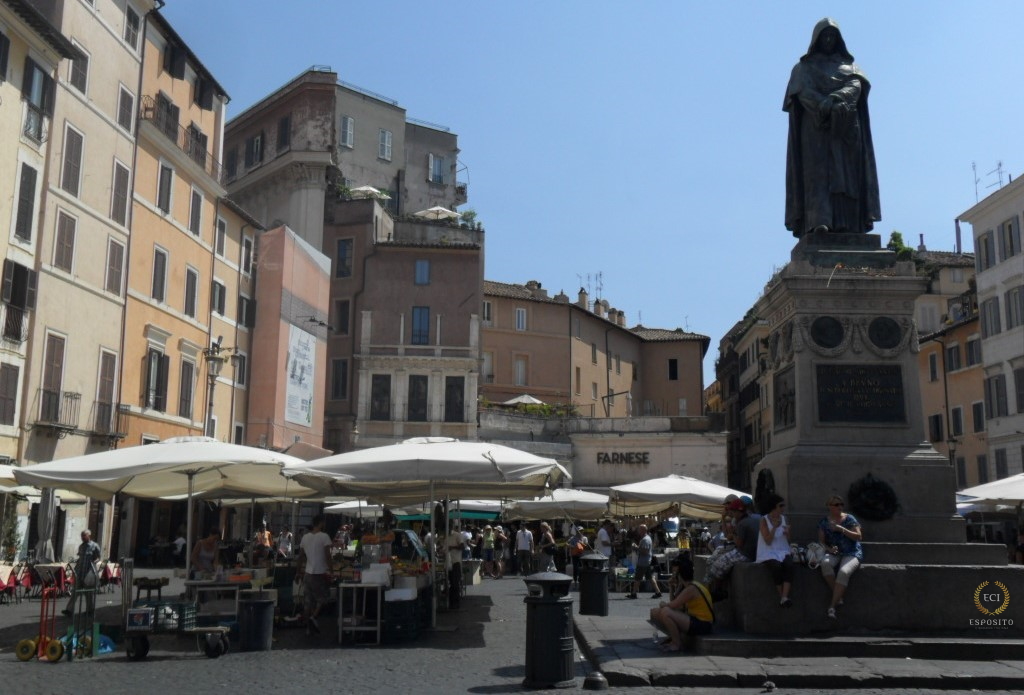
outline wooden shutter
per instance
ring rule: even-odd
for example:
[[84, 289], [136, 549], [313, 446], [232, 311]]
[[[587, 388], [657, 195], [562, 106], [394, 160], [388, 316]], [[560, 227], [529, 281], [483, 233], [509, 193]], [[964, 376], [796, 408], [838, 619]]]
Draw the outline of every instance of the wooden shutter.
[[15, 227], [15, 235], [24, 240], [31, 240], [34, 210], [36, 179], [36, 170], [27, 164], [22, 163], [17, 212]]
[[187, 54], [184, 47], [168, 43], [165, 48], [164, 55], [163, 67], [174, 78], [183, 79], [185, 74], [185, 67], [187, 59]]
[[166, 412], [168, 378], [169, 368], [169, 356], [165, 355], [159, 355], [158, 362], [155, 401], [155, 409]]
[[22, 93], [25, 99], [32, 103], [31, 95], [35, 70], [37, 66], [35, 62], [29, 58], [26, 58], [23, 66], [22, 87]]
[[46, 351], [43, 368], [43, 388], [52, 392], [60, 392], [62, 384], [62, 373], [65, 343], [62, 337], [50, 334], [46, 339]]
[[55, 94], [55, 82], [48, 74], [42, 73], [43, 84], [42, 101], [41, 107], [45, 115], [52, 118], [54, 112]]
[[83, 150], [83, 136], [69, 127], [66, 131], [64, 147], [64, 169], [62, 175], [61, 188], [71, 194], [77, 196], [79, 192]]
[[0, 423], [8, 425], [13, 425], [15, 416], [19, 370], [17, 366], [6, 364], [0, 365]]
[[36, 303], [38, 283], [38, 273], [33, 270], [27, 270], [27, 278], [25, 304], [25, 310], [34, 310], [36, 307]]
[[14, 277], [16, 269], [15, 262], [9, 259], [4, 259], [3, 264], [2, 291], [2, 301], [9, 304], [13, 296]]
[[7, 73], [9, 53], [10, 41], [4, 34], [0, 33], [0, 82], [5, 81]]

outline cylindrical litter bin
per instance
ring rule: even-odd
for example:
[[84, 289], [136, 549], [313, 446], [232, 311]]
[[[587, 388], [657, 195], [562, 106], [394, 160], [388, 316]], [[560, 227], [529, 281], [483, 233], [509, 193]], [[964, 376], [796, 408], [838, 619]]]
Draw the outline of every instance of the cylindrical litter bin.
[[253, 598], [239, 601], [239, 647], [241, 651], [270, 651], [272, 647], [274, 600], [269, 598], [265, 599]]
[[608, 595], [608, 558], [599, 552], [592, 551], [579, 557], [580, 570], [579, 585], [580, 602], [579, 607], [579, 614], [584, 615], [609, 616]]
[[574, 670], [574, 646], [572, 612], [572, 598], [568, 595], [573, 579], [565, 574], [550, 572], [541, 572], [524, 578], [529, 595], [523, 600], [526, 605], [526, 657], [524, 687], [534, 689], [575, 687]]

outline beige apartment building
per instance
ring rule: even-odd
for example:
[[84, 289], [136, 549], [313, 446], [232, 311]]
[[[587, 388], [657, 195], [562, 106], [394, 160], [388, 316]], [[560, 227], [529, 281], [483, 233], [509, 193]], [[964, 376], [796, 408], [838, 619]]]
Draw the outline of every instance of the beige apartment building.
[[485, 281], [482, 315], [481, 399], [497, 404], [526, 393], [547, 403], [572, 406], [581, 417], [618, 418], [637, 416], [693, 417], [703, 414], [702, 360], [710, 338], [682, 331], [626, 326], [625, 313], [609, 306], [606, 300], [589, 301], [587, 293], [581, 289], [574, 303], [563, 292], [551, 298], [539, 282], [531, 281], [523, 285]]
[[981, 327], [984, 380], [984, 404], [992, 480], [1024, 472], [1024, 251], [1022, 247], [1021, 216], [1024, 212], [1024, 182], [1019, 178], [990, 195], [958, 217], [972, 226], [976, 266], [977, 297]]
[[[947, 456], [956, 470], [957, 490], [991, 481], [984, 404], [984, 378], [980, 325], [974, 293], [966, 293], [963, 297], [950, 300], [952, 318], [939, 330], [920, 337], [921, 392], [928, 439], [934, 448]], [[961, 307], [968, 309], [965, 313], [958, 313]]]
[[[33, 0], [33, 5], [67, 36], [80, 54], [60, 67], [53, 83], [53, 105], [34, 260], [36, 306], [30, 325], [21, 418], [23, 432], [20, 458], [25, 465], [106, 449], [117, 439], [117, 378], [122, 367], [120, 337], [124, 305], [122, 279], [130, 225], [129, 202], [134, 153], [134, 116], [140, 72], [144, 16], [153, 6], [153, 2]], [[80, 530], [88, 525], [106, 548], [112, 528], [109, 508], [63, 493], [57, 514], [54, 547], [57, 557], [73, 553]]]
[[9, 231], [2, 241], [3, 263], [3, 291], [0, 314], [0, 460], [10, 463], [21, 458], [21, 426], [24, 421], [23, 391], [28, 392], [26, 377], [30, 326], [39, 305], [39, 274], [36, 260], [41, 248], [39, 238], [40, 220], [45, 217], [42, 208], [51, 135], [53, 128], [60, 67], [81, 54], [50, 20], [25, 0], [1, 0], [0, 5], [0, 161], [2, 165], [0, 200], [0, 219], [5, 221]]
[[[218, 424], [196, 388], [207, 381], [207, 351], [218, 341], [211, 324], [214, 259], [219, 223], [233, 214], [217, 202], [226, 193], [220, 183], [219, 149], [227, 94], [161, 16], [153, 13], [146, 32], [136, 166], [136, 182], [132, 210], [132, 237], [126, 279], [124, 362], [121, 386], [127, 444], [134, 445], [186, 434], [206, 434], [219, 438], [227, 433], [211, 428]], [[242, 276], [251, 276], [253, 242], [243, 243], [242, 257], [234, 259]], [[231, 365], [243, 373], [225, 368], [218, 379], [245, 386], [244, 360]], [[222, 353], [245, 355], [245, 347], [222, 342]]]

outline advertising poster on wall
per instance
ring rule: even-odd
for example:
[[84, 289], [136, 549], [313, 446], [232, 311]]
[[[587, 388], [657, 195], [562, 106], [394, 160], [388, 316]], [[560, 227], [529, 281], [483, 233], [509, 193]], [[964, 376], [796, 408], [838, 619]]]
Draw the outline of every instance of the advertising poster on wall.
[[290, 329], [287, 367], [288, 371], [286, 394], [285, 420], [289, 422], [311, 427], [314, 381], [314, 369], [316, 350], [316, 338], [311, 334], [291, 324]]

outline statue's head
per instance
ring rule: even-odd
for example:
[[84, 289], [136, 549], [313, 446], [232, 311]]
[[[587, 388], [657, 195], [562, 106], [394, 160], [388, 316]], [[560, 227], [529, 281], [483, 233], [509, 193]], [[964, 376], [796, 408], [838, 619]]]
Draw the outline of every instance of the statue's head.
[[827, 17], [818, 22], [814, 28], [810, 45], [807, 52], [807, 56], [816, 53], [827, 55], [838, 54], [852, 63], [853, 58], [846, 47], [837, 22]]

